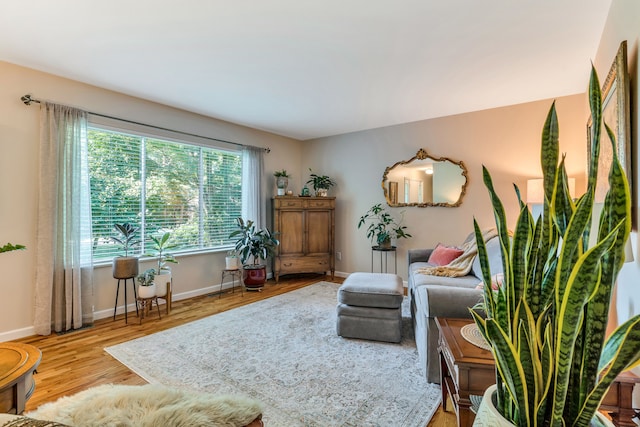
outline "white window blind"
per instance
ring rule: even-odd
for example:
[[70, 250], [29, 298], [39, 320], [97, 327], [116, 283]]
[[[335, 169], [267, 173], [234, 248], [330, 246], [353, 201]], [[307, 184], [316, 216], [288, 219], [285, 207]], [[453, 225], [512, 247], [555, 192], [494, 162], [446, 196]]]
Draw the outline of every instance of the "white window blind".
[[106, 260], [123, 253], [109, 238], [114, 235], [113, 223], [128, 222], [141, 229], [139, 235], [144, 243], [136, 248], [134, 255], [141, 255], [149, 251], [149, 236], [171, 231], [171, 242], [177, 245], [173, 252], [200, 250], [231, 245], [228, 235], [235, 229], [235, 218], [241, 215], [241, 188], [242, 164], [240, 152], [159, 139], [96, 128], [89, 128], [89, 161], [93, 220], [92, 229], [95, 261]]

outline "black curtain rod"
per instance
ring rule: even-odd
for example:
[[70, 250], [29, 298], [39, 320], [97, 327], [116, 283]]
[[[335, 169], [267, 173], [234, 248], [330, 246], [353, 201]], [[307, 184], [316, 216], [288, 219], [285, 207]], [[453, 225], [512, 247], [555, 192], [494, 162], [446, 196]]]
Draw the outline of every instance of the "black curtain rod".
[[[270, 148], [257, 147], [211, 137], [199, 135], [187, 132], [174, 130], [172, 129], [156, 126], [121, 118], [98, 113], [86, 111], [87, 113], [92, 115], [124, 122], [131, 124], [139, 125], [156, 129], [180, 134], [204, 139], [238, 146], [243, 147], [262, 148], [266, 153], [270, 153]], [[33, 98], [29, 93], [21, 97], [21, 101], [28, 106], [32, 103], [41, 103], [41, 101]]]

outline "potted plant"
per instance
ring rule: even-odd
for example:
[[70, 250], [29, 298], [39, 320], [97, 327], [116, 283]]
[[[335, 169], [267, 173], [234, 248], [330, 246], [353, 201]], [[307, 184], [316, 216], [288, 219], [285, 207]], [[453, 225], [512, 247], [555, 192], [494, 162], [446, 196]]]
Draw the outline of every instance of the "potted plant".
[[288, 179], [290, 176], [287, 172], [287, 171], [283, 169], [284, 170], [274, 172], [274, 176], [276, 177], [277, 195], [282, 196], [286, 194], [286, 190], [288, 185]]
[[[543, 130], [541, 155], [545, 198], [542, 215], [535, 219], [515, 188], [521, 209], [513, 233], [510, 237], [502, 203], [495, 192], [489, 172], [485, 168], [483, 175], [493, 206], [501, 246], [504, 272], [504, 284], [496, 291], [491, 291], [491, 275], [486, 248], [477, 223], [475, 230], [484, 283], [483, 315], [474, 309], [472, 315], [481, 333], [491, 345], [497, 368], [495, 391], [486, 392], [476, 419], [482, 425], [502, 425], [484, 417], [493, 406], [509, 425], [528, 426], [577, 426], [602, 425], [597, 410], [610, 385], [619, 373], [637, 364], [640, 359], [640, 314], [620, 325], [607, 339], [605, 335], [612, 290], [624, 259], [624, 248], [631, 226], [629, 187], [625, 173], [616, 155], [614, 133], [605, 126], [613, 147], [613, 160], [609, 176], [609, 189], [599, 218], [594, 216], [594, 195], [599, 164], [600, 138], [602, 122], [602, 102], [597, 75], [592, 66], [589, 95], [593, 127], [591, 136], [590, 159], [586, 193], [575, 202], [570, 197], [563, 158], [558, 160], [558, 124], [554, 105], [550, 108]], [[590, 237], [592, 224], [598, 226], [597, 233]]]
[[369, 209], [360, 219], [358, 225], [358, 230], [368, 222], [367, 233], [367, 237], [374, 243], [381, 248], [391, 248], [391, 238], [408, 238], [412, 236], [406, 232], [407, 226], [402, 225], [404, 212], [401, 212], [401, 218], [398, 222], [381, 204], [376, 204]]
[[225, 258], [225, 269], [230, 270], [236, 270], [239, 268], [238, 261], [239, 259], [235, 250], [229, 250]]
[[139, 284], [138, 291], [138, 298], [151, 298], [156, 296], [156, 292], [157, 288], [155, 282], [155, 269], [151, 268], [141, 273], [137, 276], [137, 280]]
[[[266, 264], [259, 261], [266, 261], [269, 256], [273, 256], [275, 252], [275, 248], [279, 245], [279, 241], [275, 238], [268, 228], [257, 229], [253, 221], [249, 220], [245, 221], [241, 218], [236, 219], [238, 229], [230, 234], [229, 238], [237, 238], [235, 246], [235, 250], [239, 257], [244, 269], [244, 282], [247, 289], [261, 289], [266, 281]], [[252, 264], [247, 263], [252, 260]]]
[[164, 232], [162, 235], [150, 237], [153, 252], [145, 254], [144, 256], [157, 257], [157, 264], [154, 270], [156, 284], [158, 284], [156, 295], [163, 298], [169, 290], [171, 279], [171, 270], [167, 265], [167, 263], [178, 263], [174, 256], [166, 251], [176, 247], [176, 244], [170, 244], [171, 232]]
[[127, 222], [121, 224], [115, 223], [114, 228], [118, 235], [110, 237], [113, 241], [121, 246], [125, 256], [118, 256], [113, 259], [112, 268], [112, 274], [114, 278], [121, 279], [134, 278], [138, 273], [138, 257], [134, 256], [129, 256], [129, 251], [139, 244], [141, 240], [136, 240], [136, 235], [139, 230], [140, 229]]
[[24, 245], [18, 244], [15, 245], [10, 243], [6, 243], [6, 244], [0, 247], [0, 253], [8, 252], [18, 250], [23, 250], [27, 248]]
[[305, 184], [311, 184], [314, 190], [317, 197], [327, 197], [328, 189], [335, 185], [335, 181], [332, 180], [329, 176], [323, 175], [318, 175], [312, 172], [311, 168], [308, 170], [313, 173], [310, 174], [310, 179]]

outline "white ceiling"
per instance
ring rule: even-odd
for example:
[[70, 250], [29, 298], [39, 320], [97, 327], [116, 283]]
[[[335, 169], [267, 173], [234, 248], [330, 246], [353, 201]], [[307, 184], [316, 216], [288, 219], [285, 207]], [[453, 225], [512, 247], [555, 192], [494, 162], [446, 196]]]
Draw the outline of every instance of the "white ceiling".
[[0, 7], [0, 60], [20, 65], [228, 121], [303, 140], [584, 92], [587, 85], [590, 61], [594, 59], [612, 0], [193, 0], [2, 0]]

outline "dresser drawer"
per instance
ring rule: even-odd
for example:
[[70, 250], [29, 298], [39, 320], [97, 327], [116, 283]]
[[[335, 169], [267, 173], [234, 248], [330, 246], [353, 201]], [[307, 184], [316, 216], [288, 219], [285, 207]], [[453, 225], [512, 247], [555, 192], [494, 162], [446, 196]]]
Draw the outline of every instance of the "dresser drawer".
[[283, 274], [287, 272], [307, 271], [308, 272], [317, 272], [330, 270], [330, 259], [329, 255], [321, 255], [319, 256], [304, 256], [280, 257], [276, 259], [276, 268]]
[[307, 207], [311, 209], [329, 209], [334, 207], [334, 199], [326, 199], [322, 198], [320, 199], [313, 199], [307, 200]]
[[276, 209], [289, 208], [303, 208], [305, 201], [299, 198], [287, 197], [282, 198], [278, 198], [274, 199], [274, 205]]

